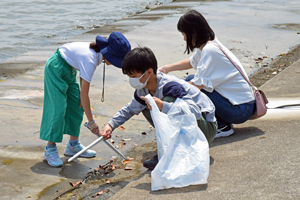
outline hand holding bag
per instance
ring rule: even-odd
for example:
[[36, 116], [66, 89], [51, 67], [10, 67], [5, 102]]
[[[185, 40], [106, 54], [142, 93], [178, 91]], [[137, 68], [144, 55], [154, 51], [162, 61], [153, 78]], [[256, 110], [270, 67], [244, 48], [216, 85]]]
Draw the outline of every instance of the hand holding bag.
[[223, 52], [232, 63], [237, 69], [248, 83], [252, 88], [254, 94], [255, 100], [255, 109], [253, 114], [250, 118], [250, 120], [256, 119], [261, 117], [265, 115], [267, 112], [267, 108], [266, 104], [268, 104], [268, 101], [266, 96], [262, 90], [258, 90], [250, 81], [245, 75], [242, 71], [237, 65], [228, 55], [222, 48], [221, 46], [215, 43], [212, 43], [216, 46]]
[[182, 187], [190, 185], [206, 184], [209, 173], [209, 165], [210, 161], [209, 152], [209, 146], [205, 136], [198, 126], [195, 115], [191, 112], [186, 102], [178, 98], [174, 103], [172, 107], [167, 114], [160, 112], [156, 104], [151, 96], [147, 94], [146, 101], [152, 106], [151, 116], [154, 123], [156, 132], [157, 146], [159, 162], [151, 173], [151, 191], [177, 187]]

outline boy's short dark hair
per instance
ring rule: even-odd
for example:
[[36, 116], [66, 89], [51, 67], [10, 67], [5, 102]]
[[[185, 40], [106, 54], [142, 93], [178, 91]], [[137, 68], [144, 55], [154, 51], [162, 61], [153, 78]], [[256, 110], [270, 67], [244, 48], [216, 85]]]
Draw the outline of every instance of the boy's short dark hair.
[[157, 68], [157, 61], [155, 56], [151, 49], [147, 47], [136, 47], [127, 54], [124, 59], [122, 63], [122, 70], [123, 74], [132, 75], [130, 74], [139, 73], [143, 73], [147, 71], [148, 69], [152, 68], [154, 73], [155, 74], [156, 74]]
[[213, 31], [209, 25], [206, 20], [198, 11], [194, 10], [189, 10], [191, 11], [186, 12], [179, 20], [177, 24], [177, 28], [180, 32], [185, 34], [186, 36], [186, 48], [185, 52], [189, 53], [195, 49], [193, 48], [199, 48], [204, 44], [210, 40], [214, 40], [215, 36], [214, 32]]

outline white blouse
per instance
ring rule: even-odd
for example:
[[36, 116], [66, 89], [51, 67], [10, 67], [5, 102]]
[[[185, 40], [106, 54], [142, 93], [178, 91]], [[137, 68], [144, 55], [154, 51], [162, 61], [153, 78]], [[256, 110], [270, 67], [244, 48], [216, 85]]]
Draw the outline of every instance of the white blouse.
[[229, 100], [233, 105], [237, 105], [249, 102], [255, 100], [253, 93], [252, 88], [236, 68], [221, 50], [217, 46], [213, 45], [213, 41], [214, 42], [221, 46], [223, 49], [230, 57], [241, 69], [246, 76], [247, 75], [244, 69], [239, 61], [234, 54], [223, 45], [216, 39], [207, 43], [202, 50], [202, 52], [199, 48], [189, 60], [193, 68], [197, 70], [194, 79], [190, 80], [195, 83], [193, 84], [199, 85], [203, 85], [203, 89], [209, 92], [217, 91], [221, 95]]

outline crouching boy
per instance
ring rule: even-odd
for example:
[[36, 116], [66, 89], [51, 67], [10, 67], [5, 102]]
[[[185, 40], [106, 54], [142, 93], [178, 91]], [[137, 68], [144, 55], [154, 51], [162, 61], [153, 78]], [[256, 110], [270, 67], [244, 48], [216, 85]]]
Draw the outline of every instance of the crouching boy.
[[[114, 115], [104, 127], [100, 133], [106, 139], [110, 138], [113, 130], [128, 120], [134, 115], [137, 115], [142, 112], [151, 125], [154, 126], [150, 113], [151, 106], [148, 107], [144, 97], [148, 94], [152, 95], [158, 107], [163, 113], [167, 113], [172, 106], [174, 101], [178, 98], [186, 101], [191, 111], [196, 117], [198, 125], [206, 137], [208, 142], [212, 142], [217, 132], [217, 122], [214, 114], [215, 108], [209, 98], [196, 87], [185, 81], [177, 78], [175, 76], [167, 75], [157, 71], [157, 61], [152, 51], [146, 47], [137, 47], [129, 52], [124, 59], [122, 65], [122, 69], [123, 73], [129, 76], [129, 82], [132, 87], [136, 89], [132, 101], [126, 105]], [[157, 155], [151, 159], [144, 162], [144, 166], [149, 169], [154, 169], [158, 161]]]

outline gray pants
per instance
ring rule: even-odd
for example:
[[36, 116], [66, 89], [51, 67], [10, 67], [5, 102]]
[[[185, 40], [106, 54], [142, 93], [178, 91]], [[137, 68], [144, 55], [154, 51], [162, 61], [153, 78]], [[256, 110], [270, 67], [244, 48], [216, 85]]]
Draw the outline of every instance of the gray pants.
[[[205, 113], [202, 113], [202, 115], [201, 119], [197, 120], [198, 127], [199, 127], [204, 134], [209, 144], [210, 143], [214, 140], [214, 138], [217, 132], [217, 122], [210, 122], [206, 121]], [[145, 117], [150, 124], [154, 127], [153, 121], [151, 117], [150, 110], [147, 108], [142, 111], [142, 112]], [[165, 97], [164, 96], [163, 101], [170, 102], [175, 102], [175, 98], [171, 97]]]

